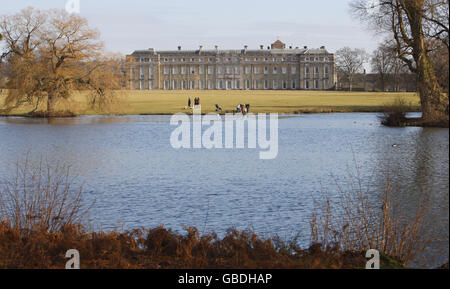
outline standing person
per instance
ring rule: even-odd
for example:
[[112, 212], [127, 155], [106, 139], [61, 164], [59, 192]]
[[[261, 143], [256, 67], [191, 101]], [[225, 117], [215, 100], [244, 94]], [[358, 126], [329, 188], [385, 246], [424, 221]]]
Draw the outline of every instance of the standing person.
[[251, 112], [250, 111], [250, 104], [246, 104], [247, 113]]
[[188, 108], [191, 108], [191, 103], [192, 105], [191, 100], [191, 99], [189, 96], [188, 103]]
[[199, 97], [197, 98], [198, 104], [196, 105], [200, 105], [200, 98]]

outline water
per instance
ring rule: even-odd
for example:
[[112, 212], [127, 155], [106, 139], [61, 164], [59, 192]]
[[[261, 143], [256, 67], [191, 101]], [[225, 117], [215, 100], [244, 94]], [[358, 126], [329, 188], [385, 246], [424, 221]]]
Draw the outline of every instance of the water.
[[223, 235], [228, 228], [252, 229], [264, 237], [277, 235], [288, 240], [299, 234], [302, 245], [309, 243], [309, 224], [315, 199], [327, 194], [332, 200], [338, 196], [336, 183], [348, 188], [349, 173], [354, 173], [357, 164], [364, 187], [370, 187], [375, 203], [385, 178], [382, 171], [389, 165], [396, 190], [395, 199], [413, 213], [425, 191], [432, 200], [432, 212], [428, 221], [432, 224], [433, 250], [437, 250], [437, 262], [448, 262], [448, 241], [449, 129], [389, 128], [380, 126], [376, 113], [350, 113], [345, 114], [321, 114], [286, 117], [279, 120], [279, 154], [275, 160], [259, 160], [259, 150], [174, 150], [170, 144], [170, 134], [174, 128], [169, 125], [170, 116], [129, 116], [119, 117], [89, 116], [51, 121], [20, 118], [0, 118], [0, 177], [10, 175], [16, 161], [24, 159], [27, 154], [72, 165], [71, 173], [77, 176], [76, 183], [84, 185], [85, 203], [94, 204], [89, 215], [91, 224], [106, 230], [164, 226], [181, 232], [184, 226], [197, 226], [202, 233], [214, 231]]

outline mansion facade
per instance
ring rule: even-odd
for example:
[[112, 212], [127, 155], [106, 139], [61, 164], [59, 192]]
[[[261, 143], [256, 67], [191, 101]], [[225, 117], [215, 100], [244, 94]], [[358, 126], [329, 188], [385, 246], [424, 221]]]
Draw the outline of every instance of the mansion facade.
[[196, 50], [185, 51], [179, 46], [177, 51], [156, 51], [152, 49], [136, 51], [126, 57], [126, 71], [128, 89], [137, 90], [271, 90], [328, 90], [336, 88], [337, 77], [334, 54], [329, 53], [324, 47], [317, 49], [285, 47], [287, 46], [278, 40], [266, 49], [262, 44], [258, 50], [249, 50], [247, 45], [241, 50], [221, 50], [216, 46], [214, 50], [206, 50], [201, 46]]

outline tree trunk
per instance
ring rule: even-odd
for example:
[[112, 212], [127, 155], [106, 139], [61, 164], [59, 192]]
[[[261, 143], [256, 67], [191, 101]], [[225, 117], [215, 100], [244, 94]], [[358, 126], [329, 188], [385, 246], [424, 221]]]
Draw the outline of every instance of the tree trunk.
[[55, 96], [53, 94], [49, 94], [47, 100], [47, 117], [54, 117], [56, 116], [55, 105], [56, 101], [55, 100]]
[[419, 1], [403, 1], [405, 9], [406, 10], [411, 29], [412, 38], [413, 56], [417, 66], [417, 84], [421, 102], [422, 112], [422, 121], [424, 125], [445, 125], [448, 127], [449, 118], [448, 113], [448, 97], [442, 94], [441, 88], [437, 80], [433, 66], [428, 56], [424, 37], [422, 24], [423, 10], [423, 1], [417, 0]]

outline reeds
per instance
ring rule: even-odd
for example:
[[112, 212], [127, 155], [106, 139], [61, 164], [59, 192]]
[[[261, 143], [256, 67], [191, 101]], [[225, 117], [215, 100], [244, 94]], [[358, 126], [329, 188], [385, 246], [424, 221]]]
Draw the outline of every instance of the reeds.
[[358, 168], [355, 164], [356, 176], [351, 175], [351, 184], [348, 189], [344, 189], [340, 184], [336, 182], [339, 193], [339, 200], [332, 201], [328, 198], [318, 205], [312, 216], [311, 226], [312, 242], [321, 244], [323, 250], [335, 249], [333, 250], [358, 252], [376, 249], [385, 255], [393, 257], [405, 265], [424, 253], [429, 243], [425, 233], [423, 235], [424, 221], [428, 211], [428, 203], [425, 197], [421, 200], [416, 211], [412, 214], [394, 200], [396, 191], [392, 186], [389, 168], [385, 172], [385, 182], [383, 192], [377, 195], [370, 187], [364, 188]]
[[27, 157], [23, 164], [16, 163], [15, 170], [15, 175], [9, 180], [4, 180], [0, 187], [0, 222], [4, 224], [8, 224], [23, 235], [28, 235], [34, 232], [39, 231], [55, 232], [59, 231], [66, 225], [78, 224], [82, 222], [82, 218], [87, 210], [83, 209], [82, 204], [82, 188], [72, 189], [72, 181], [69, 175], [69, 167], [57, 164], [53, 166], [40, 160], [36, 166], [32, 167]]

